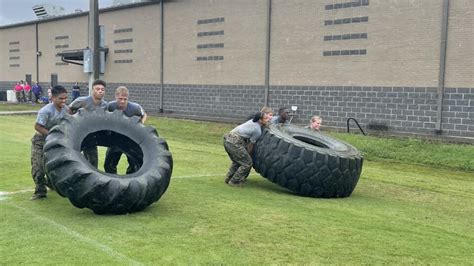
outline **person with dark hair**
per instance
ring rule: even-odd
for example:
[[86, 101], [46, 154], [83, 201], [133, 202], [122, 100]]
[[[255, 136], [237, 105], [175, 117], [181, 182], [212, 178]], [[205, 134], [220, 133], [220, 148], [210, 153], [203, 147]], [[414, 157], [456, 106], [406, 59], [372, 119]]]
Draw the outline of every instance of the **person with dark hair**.
[[[80, 108], [84, 108], [88, 111], [93, 111], [99, 109], [107, 110], [107, 102], [103, 100], [105, 93], [106, 85], [105, 81], [101, 80], [95, 80], [92, 84], [92, 95], [88, 96], [80, 97], [73, 101], [69, 106], [69, 113], [72, 114], [76, 113]], [[87, 146], [82, 147], [83, 153], [86, 158], [94, 167], [98, 168], [98, 151], [95, 139], [89, 138], [84, 142]]]
[[35, 98], [35, 103], [39, 103], [40, 98], [42, 93], [42, 88], [37, 81], [36, 81], [32, 88], [32, 91]]
[[261, 109], [266, 112], [259, 112], [254, 115], [253, 119], [249, 120], [233, 129], [229, 133], [224, 135], [224, 147], [228, 155], [232, 162], [225, 179], [225, 183], [232, 185], [240, 185], [245, 182], [250, 172], [252, 165], [252, 160], [251, 155], [253, 151], [253, 146], [261, 135], [262, 131], [261, 127], [266, 125], [271, 119], [273, 115], [271, 108], [268, 107]]
[[59, 123], [59, 122], [67, 113], [68, 108], [66, 104], [67, 98], [67, 91], [63, 86], [57, 85], [52, 88], [52, 103], [50, 103], [41, 108], [38, 113], [34, 128], [37, 131], [31, 140], [32, 144], [31, 149], [31, 172], [35, 185], [35, 190], [31, 199], [34, 200], [45, 198], [47, 193], [46, 184], [45, 173], [43, 159], [43, 148], [47, 134], [52, 127]]
[[[147, 116], [143, 108], [139, 104], [132, 102], [128, 101], [129, 94], [129, 90], [124, 86], [120, 86], [116, 89], [115, 96], [115, 101], [109, 102], [108, 107], [108, 111], [112, 112], [116, 110], [121, 110], [125, 116], [130, 117], [136, 116], [140, 118], [140, 123], [145, 123]], [[109, 173], [117, 174], [117, 166], [120, 160], [122, 152], [118, 147], [109, 147], [106, 152], [106, 155], [104, 163], [104, 170]], [[137, 165], [133, 163], [134, 159], [127, 155], [127, 158], [129, 165], [125, 174], [129, 174], [137, 171], [136, 166]]]
[[26, 81], [24, 85], [25, 102], [31, 102], [31, 87], [27, 81]]
[[78, 84], [78, 82], [75, 82], [74, 86], [72, 88], [72, 99], [73, 101], [79, 97], [80, 97], [80, 88]]
[[25, 89], [25, 85], [23, 80], [20, 81], [21, 91], [21, 100], [22, 102], [26, 102], [26, 97], [24, 89]]
[[15, 86], [14, 85], [14, 89], [16, 97], [18, 103], [21, 103], [23, 98], [22, 96], [23, 88], [20, 83], [21, 82], [17, 82]]
[[283, 124], [288, 123], [289, 115], [290, 117], [290, 112], [288, 108], [284, 107], [282, 108], [280, 108], [278, 112], [278, 115], [273, 117], [271, 121], [271, 123], [276, 124]]

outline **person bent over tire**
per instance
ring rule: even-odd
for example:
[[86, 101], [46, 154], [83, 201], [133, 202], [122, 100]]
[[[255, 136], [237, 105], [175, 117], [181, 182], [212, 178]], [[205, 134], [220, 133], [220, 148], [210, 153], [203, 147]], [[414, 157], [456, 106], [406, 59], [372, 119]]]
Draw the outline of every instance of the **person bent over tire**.
[[225, 179], [225, 183], [232, 185], [239, 185], [245, 182], [249, 174], [252, 167], [252, 160], [251, 156], [253, 149], [253, 145], [261, 135], [262, 132], [261, 127], [267, 125], [273, 116], [271, 108], [265, 107], [261, 111], [254, 115], [253, 119], [249, 120], [233, 129], [230, 133], [224, 135], [224, 147], [232, 162]]
[[248, 140], [240, 136], [233, 132], [224, 135], [224, 147], [228, 155], [232, 162], [230, 167], [226, 176], [226, 183], [239, 183], [243, 182], [248, 176], [250, 172], [252, 165], [252, 159], [247, 149], [248, 144]]

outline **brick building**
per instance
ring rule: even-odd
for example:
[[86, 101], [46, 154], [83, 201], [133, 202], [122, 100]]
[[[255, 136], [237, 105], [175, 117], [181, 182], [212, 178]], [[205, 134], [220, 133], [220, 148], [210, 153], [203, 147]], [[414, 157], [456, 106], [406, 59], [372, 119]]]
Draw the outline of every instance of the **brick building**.
[[[115, 86], [126, 85], [131, 91], [131, 98], [140, 103], [150, 112], [163, 112], [183, 117], [232, 121], [240, 121], [266, 104], [276, 109], [283, 106], [298, 106], [295, 122], [304, 124], [315, 114], [323, 116], [325, 126], [344, 130], [347, 118], [354, 117], [365, 127], [382, 129], [391, 134], [404, 134], [455, 139], [470, 142], [474, 141], [474, 5], [468, 0], [304, 0], [169, 0], [163, 2], [143, 3], [101, 9], [99, 23], [105, 26], [105, 45], [109, 50], [106, 60], [106, 71], [102, 78], [110, 84], [106, 98], [111, 101]], [[81, 66], [65, 63], [57, 54], [65, 50], [80, 49], [87, 47], [87, 12], [9, 25], [0, 26], [0, 90], [11, 89], [16, 81], [28, 78], [48, 86], [53, 75], [60, 83], [70, 88], [75, 81], [80, 81], [85, 95], [87, 77]]]

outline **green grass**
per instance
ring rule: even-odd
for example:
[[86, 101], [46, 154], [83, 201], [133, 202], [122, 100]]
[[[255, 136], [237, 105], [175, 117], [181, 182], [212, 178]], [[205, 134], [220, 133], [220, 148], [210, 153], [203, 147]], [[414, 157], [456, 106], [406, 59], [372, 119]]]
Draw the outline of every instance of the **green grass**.
[[[345, 199], [316, 199], [296, 196], [252, 172], [248, 185], [242, 188], [228, 187], [222, 182], [230, 161], [222, 146], [222, 135], [234, 125], [152, 117], [150, 121], [168, 142], [174, 159], [173, 175], [169, 189], [160, 200], [142, 212], [118, 216], [111, 215], [99, 216], [86, 209], [76, 209], [67, 200], [50, 191], [46, 200], [29, 201], [30, 192], [21, 192], [0, 197], [0, 259], [2, 264], [179, 264], [451, 264], [472, 264], [474, 240], [472, 223], [474, 216], [474, 179], [472, 146], [439, 144], [409, 140], [383, 139], [341, 134], [336, 135], [362, 150], [366, 157], [361, 178], [353, 194]], [[33, 188], [29, 165], [30, 139], [33, 133], [34, 115], [22, 116], [0, 116], [0, 190], [13, 192]], [[457, 157], [459, 164], [452, 165], [452, 157]], [[434, 151], [440, 154], [434, 157], [429, 154]]]
[[0, 102], [0, 112], [5, 111], [24, 111], [37, 110], [41, 109], [44, 105], [45, 104], [26, 103], [22, 103], [20, 104], [18, 103], [14, 104], [10, 103], [4, 103]]
[[365, 159], [381, 161], [388, 160], [407, 162], [415, 164], [420, 164], [434, 166], [444, 168], [452, 168], [464, 170], [474, 171], [474, 145], [468, 145], [443, 143], [435, 141], [407, 138], [402, 139], [398, 138], [384, 138], [351, 134], [331, 133], [331, 135], [350, 143], [362, 151]]

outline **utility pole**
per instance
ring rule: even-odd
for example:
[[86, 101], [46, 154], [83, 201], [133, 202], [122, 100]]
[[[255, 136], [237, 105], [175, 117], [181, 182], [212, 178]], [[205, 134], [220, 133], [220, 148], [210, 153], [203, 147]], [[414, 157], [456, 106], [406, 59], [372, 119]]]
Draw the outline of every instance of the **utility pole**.
[[92, 84], [95, 80], [99, 79], [99, 66], [100, 62], [99, 55], [99, 17], [98, 0], [90, 0], [89, 16], [88, 25], [88, 44], [91, 54], [91, 59], [92, 72], [89, 73], [89, 96], [92, 92]]

